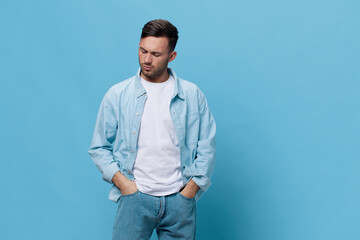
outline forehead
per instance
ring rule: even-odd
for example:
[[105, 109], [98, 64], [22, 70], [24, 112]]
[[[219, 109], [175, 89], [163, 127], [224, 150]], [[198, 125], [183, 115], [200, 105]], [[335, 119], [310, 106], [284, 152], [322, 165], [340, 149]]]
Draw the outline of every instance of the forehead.
[[149, 37], [141, 38], [139, 45], [141, 47], [147, 50], [148, 51], [152, 51], [163, 52], [168, 50], [168, 47], [169, 41], [167, 37], [159, 37], [147, 36]]

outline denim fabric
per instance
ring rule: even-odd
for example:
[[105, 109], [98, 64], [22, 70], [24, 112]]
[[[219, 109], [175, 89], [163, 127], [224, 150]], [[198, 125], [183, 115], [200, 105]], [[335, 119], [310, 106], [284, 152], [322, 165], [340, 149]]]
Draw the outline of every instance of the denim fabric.
[[[103, 98], [97, 117], [92, 141], [89, 149], [89, 153], [96, 165], [103, 175], [103, 179], [110, 183], [114, 174], [119, 171], [129, 179], [134, 180], [133, 169], [136, 156], [137, 146], [137, 142], [141, 118], [147, 96], [146, 92], [140, 81], [140, 68], [135, 76], [112, 86]], [[169, 108], [172, 120], [178, 137], [179, 143], [182, 178], [184, 185], [191, 179], [200, 187], [200, 189], [194, 199], [198, 200], [204, 191], [208, 189], [211, 183], [210, 180], [213, 170], [215, 161], [215, 136], [216, 128], [214, 119], [209, 109], [205, 96], [196, 85], [192, 83], [177, 77], [175, 73], [170, 69], [168, 69], [170, 74], [174, 77], [175, 81], [174, 91]], [[121, 196], [121, 192], [114, 184], [109, 195], [110, 200], [117, 202]]]
[[154, 229], [156, 229], [159, 240], [176, 240], [174, 239], [188, 240], [195, 239], [196, 213], [196, 208], [195, 199], [190, 199], [185, 197], [179, 193], [172, 194], [167, 196], [157, 197], [145, 194], [139, 191], [132, 194], [121, 196], [114, 223], [113, 236], [113, 240], [145, 240], [150, 238]]

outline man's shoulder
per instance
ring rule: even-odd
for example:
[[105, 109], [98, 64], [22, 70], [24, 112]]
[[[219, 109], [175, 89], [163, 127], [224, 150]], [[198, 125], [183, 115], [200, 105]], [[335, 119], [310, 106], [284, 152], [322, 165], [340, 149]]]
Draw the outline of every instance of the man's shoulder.
[[121, 81], [115, 84], [109, 88], [105, 95], [105, 97], [109, 99], [110, 100], [118, 100], [124, 93], [127, 94], [128, 94], [134, 91], [131, 91], [131, 89], [135, 89], [134, 84], [135, 76], [134, 76], [127, 79]]
[[195, 96], [202, 97], [204, 95], [200, 88], [193, 82], [183, 79], [178, 77], [179, 83], [180, 86], [183, 91], [185, 96]]
[[135, 77], [136, 76], [134, 76], [127, 79], [121, 81], [115, 84], [109, 88], [108, 93], [113, 94], [119, 94], [123, 91], [124, 91], [128, 88], [132, 86], [133, 81]]
[[194, 90], [198, 89], [198, 86], [194, 83], [192, 82], [179, 77], [177, 77], [179, 81], [179, 82], [183, 88], [186, 88], [188, 90]]

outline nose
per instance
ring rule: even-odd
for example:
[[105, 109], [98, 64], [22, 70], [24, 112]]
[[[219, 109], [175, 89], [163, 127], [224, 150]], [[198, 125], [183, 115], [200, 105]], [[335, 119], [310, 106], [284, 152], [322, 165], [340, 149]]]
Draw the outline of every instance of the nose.
[[145, 64], [151, 64], [152, 63], [152, 59], [150, 54], [149, 53], [145, 55], [145, 59], [144, 60]]

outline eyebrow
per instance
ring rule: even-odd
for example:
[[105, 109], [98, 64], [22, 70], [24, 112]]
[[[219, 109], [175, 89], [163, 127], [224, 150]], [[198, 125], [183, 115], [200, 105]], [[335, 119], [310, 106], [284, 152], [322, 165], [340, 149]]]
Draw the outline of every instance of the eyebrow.
[[144, 48], [140, 46], [139, 48], [146, 51], [146, 52], [150, 52], [152, 54], [162, 54], [162, 52], [154, 51], [153, 52], [149, 51]]

